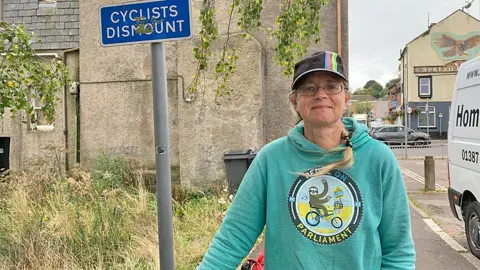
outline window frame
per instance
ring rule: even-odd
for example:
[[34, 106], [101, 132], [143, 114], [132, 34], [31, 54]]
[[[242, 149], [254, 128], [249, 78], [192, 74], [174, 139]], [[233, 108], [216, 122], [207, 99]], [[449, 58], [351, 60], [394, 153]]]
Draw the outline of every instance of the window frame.
[[[420, 113], [418, 116], [418, 128], [436, 128], [437, 126], [436, 106], [434, 105], [428, 105], [428, 108], [431, 116], [429, 116], [427, 121], [427, 125], [424, 126], [420, 125], [420, 118], [422, 114], [425, 114], [425, 111], [426, 105], [421, 105], [423, 106], [418, 106]], [[429, 125], [428, 121], [430, 120], [430, 117], [433, 117], [433, 126]], [[433, 108], [433, 111], [430, 109]]]
[[[31, 99], [30, 98], [29, 103], [33, 105], [35, 116], [37, 120], [37, 122], [32, 122], [29, 116], [26, 117], [27, 121], [27, 131], [51, 131], [55, 130], [55, 121], [51, 124], [38, 124], [39, 119], [43, 119], [42, 112], [42, 108], [41, 103], [42, 102], [37, 99]], [[36, 96], [36, 93], [34, 93], [31, 95]], [[32, 90], [34, 91], [36, 92], [36, 90]]]
[[[432, 76], [419, 76], [418, 79], [418, 96], [421, 98], [431, 98], [433, 94], [433, 81]], [[421, 88], [422, 84], [421, 83], [422, 79], [428, 79], [429, 81], [429, 90], [428, 94], [426, 94], [422, 93]]]
[[[50, 124], [42, 124], [41, 120], [45, 120], [44, 116], [41, 114], [43, 113], [42, 108], [42, 104], [41, 100], [36, 99], [32, 99], [32, 97], [36, 97], [36, 89], [32, 89], [31, 92], [32, 96], [28, 98], [28, 102], [32, 105], [33, 105], [35, 116], [37, 120], [37, 122], [32, 122], [32, 120], [27, 114], [25, 117], [27, 129], [27, 131], [31, 132], [46, 131], [53, 131], [56, 129], [55, 126], [55, 120]], [[39, 61], [47, 61], [46, 60], [50, 61], [55, 59], [55, 57], [48, 56], [46, 57], [42, 60], [42, 57], [38, 54], [35, 55], [39, 58], [40, 56]]]

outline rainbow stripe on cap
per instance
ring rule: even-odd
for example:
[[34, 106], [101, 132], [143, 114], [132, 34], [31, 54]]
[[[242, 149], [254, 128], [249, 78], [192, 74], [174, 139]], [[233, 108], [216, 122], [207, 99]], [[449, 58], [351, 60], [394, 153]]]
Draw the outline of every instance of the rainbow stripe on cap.
[[338, 72], [338, 64], [337, 60], [338, 54], [333, 52], [327, 51], [326, 50], [325, 57], [325, 69], [330, 70], [332, 70]]

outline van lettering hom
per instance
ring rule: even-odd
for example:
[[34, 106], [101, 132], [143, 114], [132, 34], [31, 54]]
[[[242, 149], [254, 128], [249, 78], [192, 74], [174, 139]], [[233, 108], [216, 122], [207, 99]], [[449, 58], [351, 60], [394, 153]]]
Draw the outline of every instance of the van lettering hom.
[[465, 127], [479, 127], [479, 123], [480, 109], [476, 108], [477, 109], [470, 109], [466, 108], [465, 110], [463, 103], [462, 105], [458, 105], [456, 117], [456, 126]]

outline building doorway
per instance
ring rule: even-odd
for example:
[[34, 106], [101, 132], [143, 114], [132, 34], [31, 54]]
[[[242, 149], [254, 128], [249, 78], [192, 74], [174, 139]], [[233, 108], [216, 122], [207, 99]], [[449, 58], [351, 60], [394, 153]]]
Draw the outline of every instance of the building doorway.
[[9, 156], [10, 158], [10, 137], [0, 137], [0, 174], [10, 169]]

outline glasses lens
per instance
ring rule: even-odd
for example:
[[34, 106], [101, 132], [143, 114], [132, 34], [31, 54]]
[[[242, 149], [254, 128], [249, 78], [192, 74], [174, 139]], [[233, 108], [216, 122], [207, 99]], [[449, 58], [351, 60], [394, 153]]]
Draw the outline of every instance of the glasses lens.
[[324, 88], [327, 93], [336, 94], [341, 92], [342, 88], [341, 84], [337, 83], [332, 83], [330, 84], [326, 84]]
[[307, 96], [314, 95], [316, 93], [317, 89], [318, 88], [314, 85], [303, 85], [305, 86], [301, 86], [298, 90], [301, 95]]

